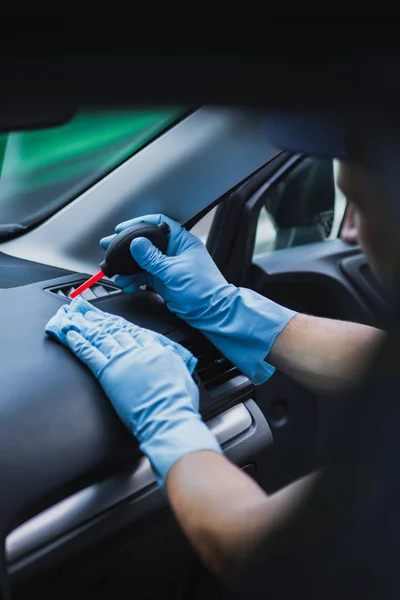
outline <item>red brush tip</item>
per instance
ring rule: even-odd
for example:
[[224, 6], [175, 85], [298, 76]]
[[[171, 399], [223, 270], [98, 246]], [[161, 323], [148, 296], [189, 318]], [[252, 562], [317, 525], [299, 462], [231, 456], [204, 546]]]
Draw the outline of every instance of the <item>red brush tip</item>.
[[69, 297], [72, 299], [79, 295], [98, 281], [105, 276], [103, 272], [104, 271], [100, 271], [86, 281], [72, 292], [71, 293]]

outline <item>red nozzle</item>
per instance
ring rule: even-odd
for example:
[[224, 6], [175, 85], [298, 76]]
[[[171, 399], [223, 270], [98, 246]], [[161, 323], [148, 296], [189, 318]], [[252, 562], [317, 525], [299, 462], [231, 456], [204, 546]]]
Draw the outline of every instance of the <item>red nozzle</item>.
[[101, 269], [100, 271], [90, 278], [76, 289], [70, 294], [70, 298], [74, 298], [90, 287], [98, 281], [105, 276], [105, 275]]

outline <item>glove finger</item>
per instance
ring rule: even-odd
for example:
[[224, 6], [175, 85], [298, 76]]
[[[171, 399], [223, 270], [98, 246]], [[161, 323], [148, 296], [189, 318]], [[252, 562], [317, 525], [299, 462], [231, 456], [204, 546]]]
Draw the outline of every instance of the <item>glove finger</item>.
[[162, 217], [167, 218], [160, 214], [151, 214], [149, 215], [145, 215], [138, 217], [119, 223], [115, 228], [115, 233], [117, 234], [129, 227], [146, 222], [152, 224], [158, 224], [162, 222]]
[[78, 326], [82, 333], [89, 334], [90, 332], [102, 329], [106, 329], [108, 321], [114, 317], [105, 313], [101, 314], [90, 311], [85, 314], [77, 313], [71, 313], [67, 316], [72, 322]]
[[119, 343], [115, 336], [111, 335], [108, 331], [98, 330], [89, 336], [89, 340], [93, 346], [99, 350], [106, 358], [110, 360], [121, 354], [122, 348]]
[[[87, 320], [81, 315], [74, 315], [73, 322], [78, 325], [82, 337], [105, 356], [109, 359], [113, 358], [121, 352], [121, 348], [118, 343], [109, 332], [113, 324], [111, 319], [96, 320], [92, 321]], [[119, 329], [123, 329], [123, 325], [119, 324]]]
[[112, 322], [112, 318], [107, 318], [100, 315], [96, 315], [92, 313], [88, 313], [84, 316], [78, 313], [69, 316], [71, 321], [79, 330], [79, 333], [93, 346], [102, 352], [106, 356], [110, 358], [116, 355], [121, 349], [116, 342], [112, 344], [112, 338], [109, 333]]
[[66, 335], [66, 342], [71, 351], [74, 352], [79, 359], [88, 366], [91, 371], [97, 376], [106, 365], [107, 361], [106, 357], [97, 349], [90, 344], [81, 334], [74, 330], [69, 330]]
[[[102, 322], [115, 317], [115, 315], [100, 310], [93, 307], [89, 305], [89, 307], [87, 311], [81, 313], [86, 321], [95, 321]], [[79, 313], [74, 313], [77, 314]]]
[[135, 279], [136, 275], [115, 275], [114, 280], [115, 284], [124, 289], [125, 289], [125, 287], [130, 285]]
[[156, 344], [162, 346], [154, 332], [141, 328], [139, 328], [130, 332], [138, 344], [143, 347], [148, 347]]
[[[121, 347], [121, 348], [126, 349], [135, 345], [139, 345], [135, 341], [132, 336], [142, 328], [132, 323], [121, 317], [114, 315], [106, 320], [98, 321], [96, 315], [88, 317], [93, 319], [93, 323], [95, 323], [99, 330], [115, 338]], [[91, 342], [97, 344], [95, 334], [91, 334], [89, 335]]]
[[84, 316], [85, 321], [100, 323], [98, 324], [105, 322], [110, 317], [104, 313], [102, 314], [93, 311], [88, 311]]
[[103, 250], [107, 250], [112, 240], [114, 239], [115, 235], [116, 234], [111, 234], [113, 235], [110, 235], [101, 239], [100, 238], [99, 244]]
[[118, 332], [122, 332], [127, 331], [130, 333], [132, 333], [141, 328], [140, 327], [129, 322], [123, 319], [117, 319], [111, 322], [107, 326], [107, 331], [110, 335], [114, 335]]
[[[154, 341], [164, 346], [159, 339], [158, 335], [154, 332], [129, 322], [127, 322], [125, 329], [129, 334], [135, 341], [135, 343], [141, 347], [144, 345], [150, 345]], [[147, 332], [150, 336], [145, 336]]]
[[160, 224], [162, 221], [168, 224], [171, 230], [170, 236], [173, 237], [180, 233], [182, 229], [182, 226], [179, 222], [172, 219], [163, 214], [149, 214], [151, 215], [146, 215], [123, 222], [117, 225], [115, 229], [115, 233], [119, 233], [128, 227], [138, 224], [146, 222], [152, 224]]
[[104, 237], [100, 239], [99, 243], [103, 250], [107, 250], [116, 233], [117, 234], [129, 227], [138, 224], [144, 223], [144, 222], [152, 224], [159, 224], [162, 222], [166, 222], [170, 226], [171, 232], [171, 236], [175, 236], [181, 231], [182, 227], [180, 223], [171, 219], [165, 215], [161, 214], [152, 214], [135, 218], [122, 222], [115, 227], [115, 234]]
[[125, 288], [124, 287], [124, 292], [128, 294], [133, 294], [137, 292], [139, 288], [139, 286], [134, 283], [133, 283]]
[[115, 315], [110, 315], [110, 317], [106, 319], [102, 319], [97, 315], [93, 313], [87, 313], [87, 319], [93, 322], [100, 329], [113, 336], [118, 332], [125, 331], [131, 332], [135, 332], [142, 328], [128, 321], [122, 317]]
[[119, 330], [115, 332], [114, 331], [113, 336], [117, 341], [123, 350], [129, 350], [135, 348], [139, 348], [141, 347], [136, 340], [129, 330]]
[[123, 288], [123, 291], [126, 293], [131, 294], [135, 293], [139, 288], [140, 286], [134, 281], [130, 281], [132, 282], [127, 285], [126, 284]]
[[106, 313], [99, 314], [91, 311], [85, 314], [85, 320], [101, 327], [104, 329], [109, 330], [110, 325], [115, 323], [119, 323], [121, 328], [126, 321], [124, 318], [117, 315]]
[[143, 269], [152, 275], [157, 277], [162, 280], [165, 275], [166, 266], [168, 265], [168, 258], [146, 238], [135, 238], [130, 245], [130, 250], [133, 258]]
[[[89, 324], [85, 317], [81, 313], [77, 312], [72, 312], [68, 314], [68, 319], [76, 325], [79, 329], [81, 333], [87, 329], [89, 325]], [[99, 322], [101, 319], [101, 317], [99, 317]]]
[[132, 293], [131, 290], [135, 291], [141, 286], [147, 284], [148, 277], [147, 273], [142, 273], [135, 275], [117, 275], [114, 280], [116, 285], [121, 288], [126, 292], [128, 287], [130, 288], [129, 292]]

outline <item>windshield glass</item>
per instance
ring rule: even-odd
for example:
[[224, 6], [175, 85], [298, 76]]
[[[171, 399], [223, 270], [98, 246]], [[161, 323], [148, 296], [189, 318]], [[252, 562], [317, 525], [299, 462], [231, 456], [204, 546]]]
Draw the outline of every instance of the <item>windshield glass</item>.
[[142, 147], [180, 117], [184, 111], [176, 108], [145, 110], [128, 110], [80, 111], [67, 123], [56, 128], [25, 132], [18, 132], [0, 135], [0, 225], [19, 223], [26, 226], [32, 225], [51, 215]]

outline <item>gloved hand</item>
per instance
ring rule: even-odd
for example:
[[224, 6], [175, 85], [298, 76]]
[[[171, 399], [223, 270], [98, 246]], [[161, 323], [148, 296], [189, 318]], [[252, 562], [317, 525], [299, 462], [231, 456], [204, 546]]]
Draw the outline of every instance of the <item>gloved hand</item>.
[[[275, 371], [265, 360], [277, 336], [296, 313], [271, 301], [251, 290], [240, 288], [228, 283], [218, 269], [204, 245], [198, 238], [186, 230], [177, 222], [163, 215], [158, 215], [148, 215], [119, 224], [115, 230], [117, 234], [129, 226], [142, 222], [156, 223], [165, 222], [171, 227], [170, 238], [166, 255], [162, 254], [147, 238], [138, 238], [132, 241], [130, 248], [133, 257], [146, 272], [133, 276], [117, 276], [115, 282], [127, 292], [135, 292], [142, 284], [148, 284], [164, 299], [169, 309], [192, 326], [198, 329], [235, 365], [256, 384], [264, 383]], [[100, 245], [106, 250], [114, 235], [100, 240]]]
[[[162, 346], [153, 333], [131, 324], [119, 317], [91, 310], [89, 303], [87, 312], [75, 311], [72, 302], [70, 307], [62, 307], [46, 330], [64, 342], [93, 373], [99, 381], [118, 415], [126, 426], [138, 439], [141, 450], [149, 457], [158, 482], [162, 487], [170, 469], [179, 459], [192, 452], [203, 450], [221, 451], [218, 441], [203, 422], [198, 411], [199, 394], [198, 389], [182, 359], [172, 347]], [[62, 334], [55, 331], [54, 322], [58, 323], [57, 327]]]

